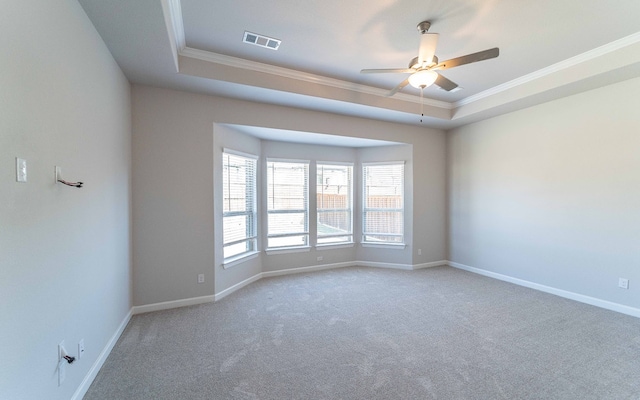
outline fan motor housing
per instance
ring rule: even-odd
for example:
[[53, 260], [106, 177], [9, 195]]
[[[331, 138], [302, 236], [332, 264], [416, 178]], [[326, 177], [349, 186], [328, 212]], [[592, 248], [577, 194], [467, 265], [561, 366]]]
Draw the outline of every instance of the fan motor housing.
[[[420, 57], [415, 57], [410, 61], [409, 66], [410, 69], [416, 69], [418, 66], [418, 58]], [[438, 65], [438, 60], [437, 56], [434, 55], [432, 60], [432, 64], [428, 66]]]

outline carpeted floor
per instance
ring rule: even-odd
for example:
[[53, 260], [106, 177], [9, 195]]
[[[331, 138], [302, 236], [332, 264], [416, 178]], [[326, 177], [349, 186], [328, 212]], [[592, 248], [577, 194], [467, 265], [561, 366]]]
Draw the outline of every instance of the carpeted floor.
[[84, 398], [88, 399], [518, 399], [640, 399], [640, 319], [616, 313], [448, 267], [440, 267], [414, 271], [402, 271], [367, 268], [347, 268], [259, 280], [218, 302], [134, 316]]

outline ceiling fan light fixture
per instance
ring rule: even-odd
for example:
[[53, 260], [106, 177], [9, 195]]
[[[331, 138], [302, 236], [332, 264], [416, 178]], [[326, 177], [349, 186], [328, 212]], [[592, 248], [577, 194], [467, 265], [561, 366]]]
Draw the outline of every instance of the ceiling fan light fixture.
[[410, 76], [409, 76], [408, 80], [410, 85], [416, 88], [424, 88], [428, 87], [434, 83], [438, 77], [438, 75], [435, 71], [429, 70], [422, 70], [416, 72]]

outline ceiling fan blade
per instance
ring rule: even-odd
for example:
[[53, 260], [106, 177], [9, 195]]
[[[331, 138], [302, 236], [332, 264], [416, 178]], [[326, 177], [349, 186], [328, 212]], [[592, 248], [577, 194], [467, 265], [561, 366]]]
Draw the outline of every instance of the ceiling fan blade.
[[422, 66], [424, 64], [428, 65], [432, 62], [438, 42], [439, 34], [435, 33], [425, 33], [421, 35], [418, 59], [418, 64]]
[[390, 97], [397, 93], [397, 92], [405, 87], [409, 84], [409, 82], [408, 78], [406, 79], [389, 92], [387, 96]]
[[451, 91], [459, 86], [454, 82], [448, 79], [440, 74], [438, 74], [438, 78], [435, 80], [434, 84], [447, 91]]
[[364, 74], [371, 73], [412, 73], [416, 71], [412, 69], [400, 68], [396, 68], [398, 69], [364, 69], [359, 72]]
[[499, 48], [494, 48], [486, 50], [479, 52], [470, 54], [445, 61], [438, 64], [432, 69], [437, 69], [442, 70], [451, 68], [471, 63], [489, 59], [498, 57], [499, 53]]

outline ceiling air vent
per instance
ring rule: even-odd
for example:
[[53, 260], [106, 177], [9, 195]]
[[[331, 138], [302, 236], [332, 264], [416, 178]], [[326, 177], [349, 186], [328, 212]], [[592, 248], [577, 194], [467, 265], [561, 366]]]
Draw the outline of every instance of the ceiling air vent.
[[243, 42], [274, 50], [278, 49], [281, 43], [281, 40], [254, 33], [249, 32], [245, 30], [244, 35]]

